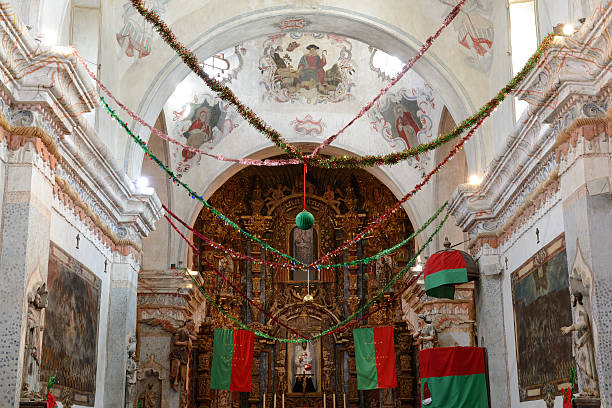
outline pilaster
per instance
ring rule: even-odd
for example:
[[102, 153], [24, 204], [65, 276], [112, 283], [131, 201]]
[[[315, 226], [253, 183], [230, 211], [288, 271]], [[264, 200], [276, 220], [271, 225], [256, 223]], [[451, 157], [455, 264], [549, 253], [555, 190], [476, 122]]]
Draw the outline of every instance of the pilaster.
[[5, 172], [2, 208], [0, 269], [0, 278], [2, 282], [0, 286], [0, 343], [0, 370], [3, 374], [0, 380], [0, 405], [8, 407], [17, 407], [22, 386], [22, 367], [23, 363], [27, 296], [36, 285], [46, 282], [49, 252], [50, 220], [50, 207], [52, 200], [51, 170], [49, 165], [37, 151], [35, 141], [13, 135], [6, 135], [5, 140], [0, 140], [0, 144], [8, 147], [6, 162], [2, 161]]

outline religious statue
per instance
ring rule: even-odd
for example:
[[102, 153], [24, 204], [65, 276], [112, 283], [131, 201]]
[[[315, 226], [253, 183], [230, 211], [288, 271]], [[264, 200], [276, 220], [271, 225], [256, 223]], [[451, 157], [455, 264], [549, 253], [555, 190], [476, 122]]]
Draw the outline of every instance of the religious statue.
[[127, 349], [128, 355], [126, 363], [126, 379], [125, 402], [125, 408], [132, 408], [134, 404], [135, 391], [137, 379], [137, 371], [138, 373], [137, 363], [135, 359], [136, 345], [136, 337], [131, 335], [128, 341]]
[[174, 333], [172, 339], [171, 350], [169, 358], [171, 362], [170, 378], [172, 389], [178, 393], [179, 381], [186, 385], [187, 372], [189, 365], [191, 351], [193, 346], [191, 341], [196, 340], [196, 336], [193, 333], [195, 329], [193, 320], [189, 319]]
[[141, 408], [158, 408], [159, 404], [159, 396], [157, 392], [153, 388], [154, 383], [148, 383], [145, 389], [138, 398], [138, 400], [141, 404], [140, 405]]
[[24, 363], [22, 375], [22, 397], [27, 398], [36, 398], [40, 397], [40, 393], [39, 372], [41, 359], [40, 350], [42, 326], [43, 310], [47, 305], [47, 298], [48, 292], [44, 282], [31, 297], [28, 304], [26, 328], [25, 351]]
[[312, 353], [306, 342], [302, 342], [299, 349], [295, 345], [294, 356], [294, 361], [296, 369], [295, 374], [295, 381], [292, 390], [294, 392], [316, 392], [313, 380], [313, 369], [312, 365], [313, 361]]
[[582, 386], [581, 395], [599, 397], [599, 388], [596, 369], [591, 327], [590, 326], [590, 318], [586, 309], [583, 304], [583, 295], [579, 292], [575, 292], [572, 297], [572, 304], [574, 308], [573, 318], [575, 322], [570, 326], [560, 328], [563, 335], [573, 333], [573, 353], [575, 360], [580, 372], [580, 378]]
[[437, 341], [437, 334], [435, 329], [430, 318], [422, 314], [418, 314], [418, 318], [424, 321], [424, 327], [416, 331], [413, 336], [419, 346], [421, 350], [432, 348], [436, 345]]

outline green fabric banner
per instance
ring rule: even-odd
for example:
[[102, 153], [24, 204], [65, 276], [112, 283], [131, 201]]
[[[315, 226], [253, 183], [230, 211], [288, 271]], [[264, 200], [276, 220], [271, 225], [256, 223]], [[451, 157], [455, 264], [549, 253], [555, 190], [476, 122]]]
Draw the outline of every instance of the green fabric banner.
[[357, 371], [357, 386], [359, 390], [378, 389], [377, 369], [376, 365], [375, 350], [374, 331], [370, 328], [366, 328], [364, 329], [357, 329], [353, 330], [355, 350], [355, 355]]
[[211, 372], [211, 378], [210, 389], [220, 389], [229, 390], [230, 388], [232, 366], [233, 354], [234, 330], [230, 329], [214, 329], [213, 358]]
[[423, 396], [424, 383], [427, 383], [431, 394], [431, 403], [423, 406], [429, 408], [488, 408], [488, 400], [485, 374], [474, 374], [472, 375], [467, 375], [436, 377], [432, 377], [421, 380], [421, 388]]

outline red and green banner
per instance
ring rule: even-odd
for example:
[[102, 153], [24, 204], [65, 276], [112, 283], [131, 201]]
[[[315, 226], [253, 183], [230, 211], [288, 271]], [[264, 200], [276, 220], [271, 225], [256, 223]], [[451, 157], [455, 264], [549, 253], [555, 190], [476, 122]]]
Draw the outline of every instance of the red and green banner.
[[419, 351], [419, 370], [421, 382], [422, 405], [431, 408], [488, 408], [488, 402], [484, 354], [484, 349], [477, 347], [438, 347]]
[[427, 261], [424, 269], [425, 287], [427, 295], [432, 297], [454, 299], [454, 284], [464, 283], [468, 281], [466, 262], [461, 252], [457, 250], [448, 250], [433, 254]]
[[247, 330], [215, 329], [214, 333], [213, 356], [210, 388], [244, 392], [251, 392], [251, 379], [253, 363], [254, 333]]
[[392, 388], [397, 387], [397, 381], [394, 346], [394, 335], [392, 326], [382, 327], [353, 329], [357, 375], [357, 385], [359, 390], [365, 390], [383, 388]]

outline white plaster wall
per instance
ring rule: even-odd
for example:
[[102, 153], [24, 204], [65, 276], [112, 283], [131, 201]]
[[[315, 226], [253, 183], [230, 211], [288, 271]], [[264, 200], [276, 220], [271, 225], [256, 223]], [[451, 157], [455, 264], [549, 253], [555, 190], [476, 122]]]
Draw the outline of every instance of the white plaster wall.
[[[79, 245], [79, 249], [76, 249], [76, 236], [79, 231], [67, 221], [67, 219], [54, 208], [51, 218], [51, 225], [50, 240], [56, 244], [86, 267], [98, 277], [101, 281], [100, 311], [98, 333], [97, 361], [95, 407], [104, 407], [104, 396], [107, 354], [106, 356], [107, 343], [108, 319], [109, 303], [110, 274], [104, 272], [104, 265], [105, 255], [97, 249], [93, 242], [81, 233], [81, 237]], [[110, 272], [111, 268], [110, 260], [107, 269]], [[73, 405], [75, 408], [81, 406], [77, 405]]]
[[[542, 408], [547, 407], [543, 400], [520, 402], [518, 386], [518, 378], [516, 348], [511, 283], [511, 273], [519, 267], [536, 252], [564, 232], [563, 221], [563, 213], [562, 204], [559, 202], [547, 213], [529, 228], [523, 232], [520, 238], [504, 249], [501, 259], [508, 258], [508, 267], [503, 273], [501, 284], [502, 288], [503, 317], [506, 340], [506, 353], [510, 394], [511, 407]], [[555, 407], [562, 407], [562, 397], [558, 396], [555, 400]], [[540, 230], [540, 243], [536, 244], [535, 228]]]

